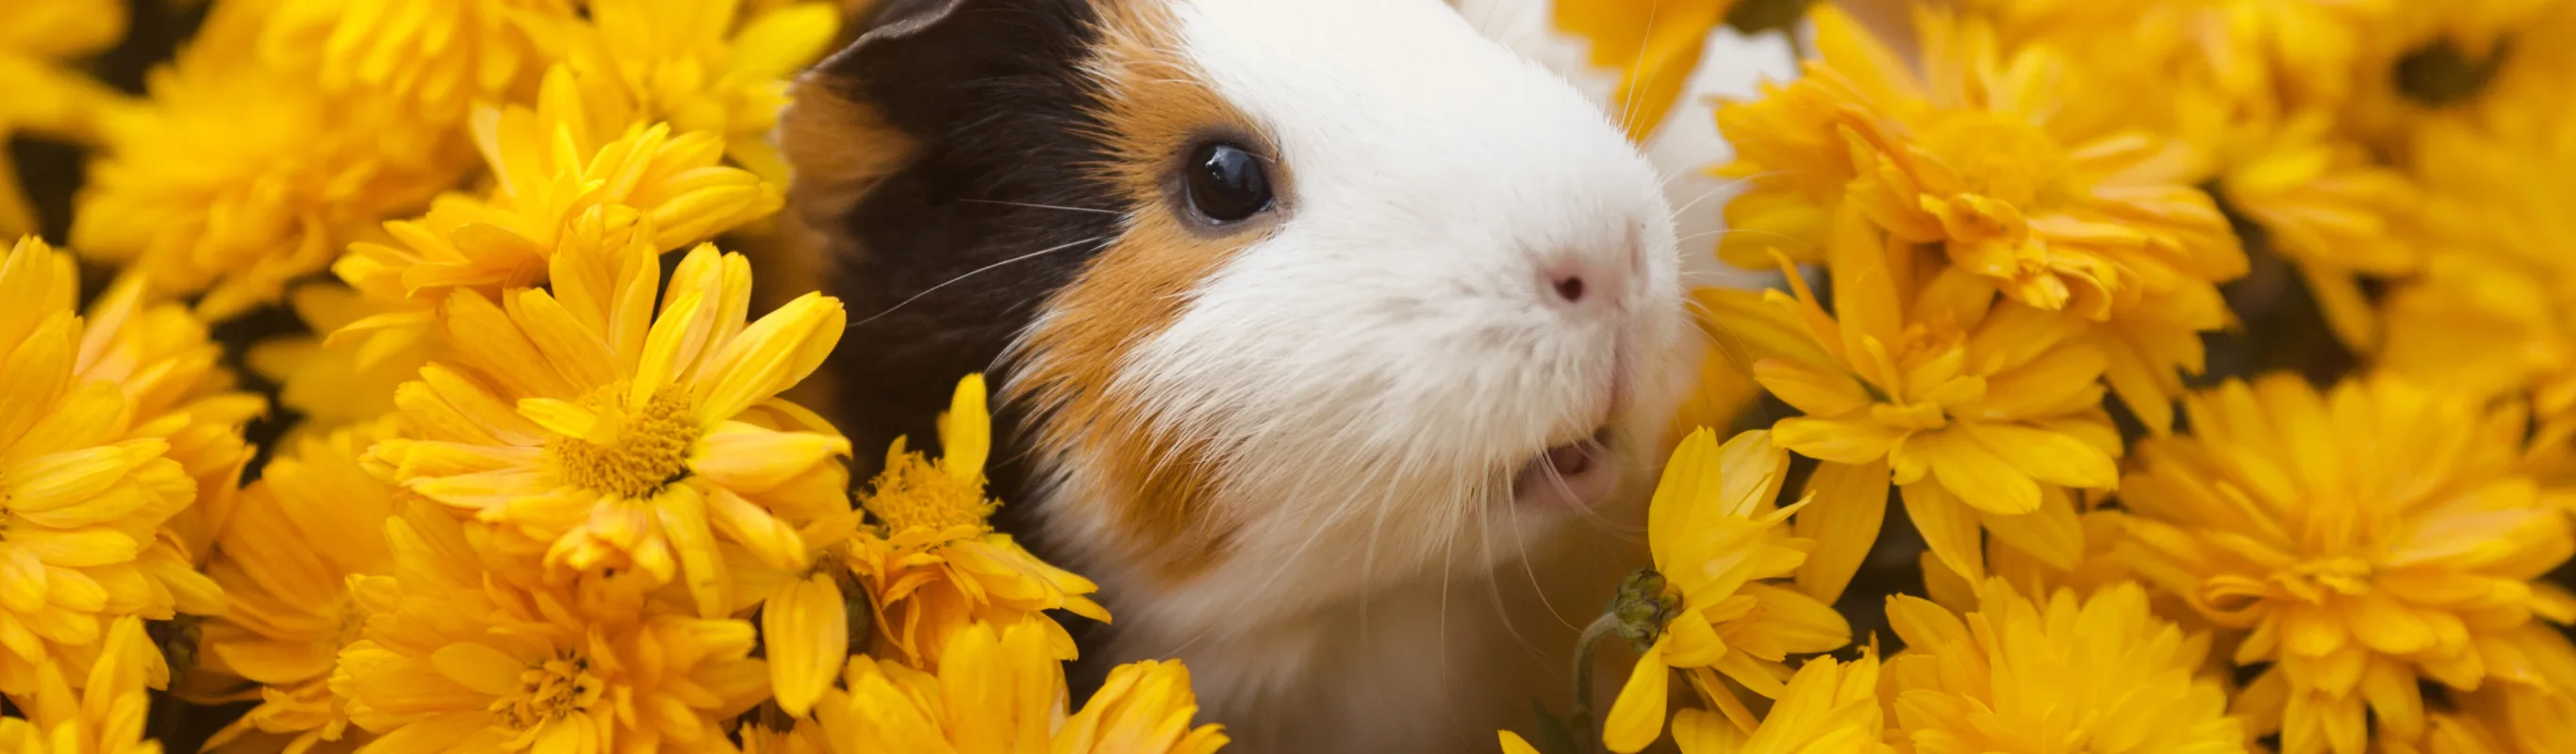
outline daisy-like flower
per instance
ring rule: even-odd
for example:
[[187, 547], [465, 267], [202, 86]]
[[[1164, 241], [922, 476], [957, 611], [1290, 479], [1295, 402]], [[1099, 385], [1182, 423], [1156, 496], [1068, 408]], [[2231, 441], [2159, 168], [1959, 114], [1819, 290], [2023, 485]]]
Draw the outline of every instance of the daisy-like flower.
[[1800, 565], [1811, 542], [1790, 539], [1778, 528], [1799, 506], [1775, 506], [1788, 461], [1762, 430], [1739, 434], [1721, 445], [1705, 427], [1687, 437], [1673, 455], [1649, 504], [1648, 536], [1656, 577], [1642, 580], [1647, 616], [1643, 633], [1630, 635], [1640, 652], [1635, 666], [1604, 719], [1603, 745], [1623, 754], [1639, 751], [1659, 738], [1664, 724], [1670, 675], [1680, 669], [1704, 701], [1749, 724], [1750, 716], [1725, 687], [1720, 674], [1765, 697], [1779, 698], [1790, 673], [1783, 663], [1786, 655], [1829, 651], [1850, 643], [1850, 627], [1831, 607], [1799, 591], [1760, 581], [1786, 577]]
[[955, 390], [950, 409], [937, 419], [944, 456], [933, 462], [898, 439], [889, 450], [888, 464], [859, 500], [869, 522], [862, 524], [855, 512], [817, 522], [803, 531], [815, 565], [799, 578], [788, 581], [767, 599], [762, 619], [779, 702], [790, 714], [800, 714], [822, 693], [849, 654], [846, 597], [863, 591], [877, 626], [868, 653], [932, 669], [946, 653], [945, 642], [976, 623], [1012, 626], [1031, 619], [1047, 633], [1049, 649], [1057, 661], [1075, 658], [1072, 637], [1043, 611], [1062, 610], [1107, 623], [1110, 614], [1087, 596], [1098, 590], [1091, 581], [1043, 562], [986, 522], [998, 504], [985, 496], [984, 466], [992, 445], [986, 388], [981, 375], [968, 375]]
[[2248, 262], [2213, 200], [2193, 185], [2204, 171], [2194, 159], [2172, 159], [2176, 145], [2146, 132], [2063, 133], [2053, 119], [2076, 84], [2072, 65], [2050, 47], [2028, 47], [2004, 54], [1987, 25], [1926, 9], [1917, 14], [1925, 73], [1920, 76], [1831, 5], [1813, 12], [1820, 55], [1794, 83], [1764, 86], [1762, 99], [1721, 105], [1717, 121], [1738, 155], [1716, 175], [1744, 180], [1748, 189], [1725, 210], [1731, 232], [1720, 243], [1721, 255], [1745, 266], [1766, 266], [1770, 248], [1825, 249], [1842, 229], [1832, 223], [1840, 205], [1850, 204], [1899, 241], [1938, 245], [1949, 264], [1987, 280], [2017, 303], [2091, 324], [2107, 358], [2105, 380], [2151, 427], [2161, 429], [2181, 382], [2177, 371], [2198, 371], [2203, 354], [2196, 333], [2221, 327], [2227, 314], [2214, 284], [2244, 274]]
[[591, 225], [559, 245], [552, 259], [553, 290], [506, 291], [497, 303], [471, 290], [456, 290], [442, 307], [448, 354], [396, 393], [400, 411], [421, 430], [417, 439], [388, 439], [373, 451], [394, 483], [542, 547], [544, 565], [561, 573], [637, 570], [659, 584], [681, 578], [702, 617], [728, 614], [730, 582], [718, 541], [740, 544], [769, 568], [802, 569], [808, 556], [790, 524], [844, 511], [847, 441], [830, 432], [784, 430], [758, 424], [760, 407], [813, 371], [837, 341], [846, 319], [837, 300], [810, 293], [745, 326], [751, 281], [746, 260], [700, 244], [676, 267], [655, 314], [658, 261], [649, 217], [622, 233]]
[[507, 96], [528, 74], [538, 53], [521, 29], [526, 19], [571, 18], [577, 3], [565, 0], [281, 0], [273, 3], [259, 37], [259, 51], [272, 65], [315, 71], [323, 91], [340, 94], [363, 90], [406, 104], [414, 117], [429, 124], [460, 124], [476, 97]]
[[1609, 101], [1617, 106], [1631, 140], [1643, 142], [1662, 123], [1701, 60], [1709, 38], [1738, 0], [1580, 0], [1554, 3], [1554, 26], [1588, 42], [1590, 64], [1618, 71], [1621, 78]]
[[460, 520], [417, 506], [386, 524], [395, 564], [391, 575], [365, 577], [357, 586], [359, 608], [368, 615], [361, 639], [342, 651], [328, 688], [345, 698], [349, 719], [378, 736], [369, 751], [582, 752], [620, 753], [722, 747], [725, 721], [749, 710], [763, 697], [766, 672], [752, 653], [756, 630], [744, 621], [697, 618], [633, 598], [632, 587], [586, 576], [564, 587], [536, 587], [490, 573]]
[[[101, 52], [116, 43], [125, 33], [128, 17], [125, 4], [111, 0], [18, 0], [0, 8], [0, 90], [10, 94], [0, 100], [0, 142], [18, 134], [86, 144], [95, 138], [95, 121], [106, 110], [125, 106], [124, 98], [104, 83], [88, 77], [66, 63]], [[7, 153], [0, 151], [0, 239], [36, 232], [37, 220], [18, 183], [18, 172]]]
[[168, 670], [138, 617], [128, 616], [112, 621], [101, 641], [105, 648], [76, 692], [60, 666], [47, 662], [34, 673], [41, 679], [34, 693], [14, 699], [28, 719], [0, 718], [0, 749], [21, 754], [161, 754], [161, 744], [145, 739], [148, 702], [147, 690], [166, 686]]
[[803, 739], [808, 750], [839, 754], [891, 751], [935, 753], [1050, 751], [1060, 754], [1207, 754], [1228, 741], [1217, 724], [1191, 726], [1197, 709], [1187, 670], [1176, 662], [1149, 661], [1117, 667], [1081, 711], [1067, 716], [1064, 675], [1041, 617], [1001, 626], [979, 622], [966, 626], [945, 647], [936, 672], [919, 670], [897, 661], [855, 657], [848, 660], [844, 687], [827, 691], [814, 711], [813, 722], [799, 725], [799, 735], [774, 738]]
[[265, 467], [261, 478], [242, 493], [239, 509], [207, 571], [232, 600], [229, 612], [200, 626], [199, 670], [256, 683], [260, 703], [208, 744], [217, 748], [239, 740], [244, 748], [283, 743], [290, 748], [355, 744], [346, 715], [327, 685], [339, 651], [356, 640], [366, 618], [351, 590], [354, 578], [392, 573], [393, 555], [383, 535], [385, 522], [394, 515], [396, 489], [369, 474], [360, 463], [370, 445], [399, 431], [399, 420], [390, 417], [307, 438]]
[[452, 129], [417, 124], [406, 107], [363, 91], [337, 97], [319, 88], [313, 70], [271, 67], [258, 56], [255, 37], [266, 20], [262, 3], [217, 3], [176, 62], [151, 72], [148, 100], [132, 112], [103, 122], [101, 156], [92, 165], [75, 213], [71, 241], [81, 254], [130, 267], [150, 280], [157, 294], [207, 293], [197, 306], [208, 319], [222, 319], [282, 295], [287, 281], [327, 266], [354, 233], [399, 212], [413, 211], [471, 167], [470, 144]]
[[[546, 72], [535, 109], [515, 105], [477, 110], [472, 126], [473, 138], [495, 180], [491, 196], [479, 198], [455, 193], [439, 196], [425, 217], [384, 223], [394, 243], [355, 242], [333, 272], [374, 299], [435, 304], [460, 288], [490, 297], [543, 282], [552, 256], [575, 228], [603, 223], [619, 228], [650, 220], [649, 242], [656, 253], [676, 249], [776, 211], [784, 203], [777, 187], [747, 172], [718, 164], [725, 145], [710, 134], [673, 134], [668, 125], [632, 123], [614, 106], [602, 106], [568, 68], [558, 66]], [[365, 324], [369, 329], [419, 323], [433, 316], [424, 306], [406, 313], [382, 315]]]
[[2206, 635], [2188, 633], [2150, 613], [2143, 589], [2126, 583], [2084, 598], [2063, 590], [2038, 599], [2027, 598], [1999, 579], [1983, 584], [1975, 610], [1962, 615], [1923, 599], [1899, 594], [1888, 599], [1889, 621], [1906, 648], [1887, 660], [1878, 695], [1888, 702], [1888, 737], [1902, 751], [1930, 754], [2081, 752], [2120, 754], [2244, 752], [2249, 739], [2240, 720], [2227, 714], [2227, 696], [2219, 678], [2200, 673], [2209, 645]]
[[2403, 3], [2396, 0], [2330, 0], [2323, 2], [2274, 2], [2270, 0], [2144, 0], [2121, 3], [2101, 3], [2082, 0], [1970, 0], [1960, 5], [1991, 21], [2008, 45], [2047, 44], [2068, 50], [2090, 50], [2108, 42], [2120, 45], [2124, 55], [2089, 56], [2080, 62], [2087, 67], [2128, 66], [2170, 77], [2177, 68], [2205, 71], [2233, 103], [2258, 108], [2298, 107], [2336, 109], [2348, 98], [2371, 30], [2388, 21]]
[[2238, 702], [2265, 729], [2279, 729], [2287, 754], [2363, 752], [2366, 711], [2389, 740], [2413, 740], [2426, 730], [2419, 679], [2460, 690], [2546, 683], [2538, 658], [2570, 657], [2576, 646], [2537, 619], [2576, 620], [2576, 597], [2539, 579], [2576, 552], [2563, 491], [2545, 490], [2519, 465], [2528, 414], [2519, 407], [2489, 407], [2473, 396], [2431, 391], [2385, 375], [2344, 382], [2323, 395], [2293, 374], [2223, 385], [2186, 401], [2193, 436], [2153, 439], [2138, 446], [2138, 468], [2123, 484], [2122, 501], [2131, 514], [2128, 552], [2138, 573], [2221, 627], [2246, 632], [2233, 657], [2239, 665], [2270, 664]]
[[2412, 275], [2423, 265], [2424, 250], [2433, 245], [2420, 237], [2411, 220], [2428, 200], [2410, 179], [2398, 171], [2376, 164], [2360, 146], [2331, 133], [2332, 120], [2316, 110], [2280, 123], [2253, 122], [2238, 126], [2229, 142], [2218, 149], [2226, 166], [2218, 178], [2219, 194], [2230, 208], [2258, 227], [2269, 249], [2295, 262], [2332, 330], [2348, 347], [2365, 352], [2377, 349], [2382, 335], [2377, 315], [2360, 282], [2362, 276], [2386, 279]]
[[767, 137], [786, 103], [788, 79], [825, 53], [839, 31], [840, 11], [830, 2], [798, 2], [765, 9], [746, 9], [742, 0], [588, 0], [586, 18], [556, 17], [530, 25], [542, 44], [584, 76], [599, 76], [622, 87], [644, 119], [666, 121], [680, 134], [706, 134], [722, 143], [729, 157], [769, 182], [784, 184], [788, 166]]
[[211, 340], [209, 328], [182, 304], [148, 298], [141, 278], [128, 276], [105, 291], [87, 314], [75, 378], [115, 382], [126, 392], [135, 435], [164, 439], [170, 444], [166, 456], [179, 462], [196, 484], [195, 502], [168, 522], [176, 541], [194, 556], [181, 559], [190, 564], [208, 554], [215, 533], [225, 526], [242, 473], [255, 453], [242, 436], [244, 426], [267, 411], [264, 397], [238, 389], [234, 375], [220, 364], [223, 349]]
[[1792, 269], [1789, 292], [1767, 291], [1768, 313], [1734, 305], [1719, 315], [1742, 323], [1758, 356], [1753, 375], [1769, 392], [1806, 414], [1777, 421], [1771, 435], [1782, 447], [1826, 462], [1815, 477], [1814, 526], [1800, 528], [1822, 542], [1810, 593], [1831, 597], [1861, 563], [1876, 526], [1824, 526], [1828, 522], [1875, 522], [1889, 483], [1900, 485], [1908, 514], [1944, 564], [1976, 581], [1984, 577], [1978, 554], [1980, 529], [2052, 564], [2068, 568], [2085, 547], [2070, 489], [2105, 490], [2116, 487], [2120, 440], [2102, 406], [2100, 378], [2108, 361], [2098, 341], [2084, 337], [2084, 323], [1999, 297], [1987, 279], [1938, 260], [1901, 239], [1883, 238], [1848, 203], [1836, 209], [1842, 229], [1834, 235], [1826, 266], [1832, 282], [1833, 315]]
[[1684, 754], [1892, 754], [1896, 750], [1883, 740], [1884, 719], [1879, 700], [1880, 661], [1866, 650], [1858, 660], [1844, 664], [1829, 657], [1818, 657], [1802, 666], [1757, 728], [1749, 733], [1713, 712], [1683, 709], [1674, 718], [1674, 736]]
[[132, 615], [167, 621], [183, 606], [196, 613], [221, 609], [221, 598], [195, 591], [189, 563], [162, 546], [161, 525], [191, 502], [196, 487], [181, 465], [167, 457], [171, 442], [131, 431], [132, 402], [115, 382], [77, 377], [83, 323], [73, 313], [77, 277], [73, 261], [31, 237], [20, 240], [0, 262], [0, 693], [26, 694], [36, 689], [38, 668], [57, 662], [68, 677], [84, 677], [100, 654], [102, 629], [111, 618]]

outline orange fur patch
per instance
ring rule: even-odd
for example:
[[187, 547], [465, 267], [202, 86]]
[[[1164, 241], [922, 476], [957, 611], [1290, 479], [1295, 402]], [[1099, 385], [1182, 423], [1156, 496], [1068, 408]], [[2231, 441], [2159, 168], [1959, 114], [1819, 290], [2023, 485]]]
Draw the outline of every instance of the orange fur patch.
[[[1117, 0], [1100, 4], [1102, 37], [1096, 58], [1088, 62], [1104, 89], [1102, 120], [1112, 155], [1102, 169], [1136, 212], [1121, 237], [1103, 250], [1077, 279], [1058, 293], [1049, 309], [1054, 315], [1029, 338], [1031, 372], [1018, 381], [1019, 395], [1053, 411], [1036, 439], [1043, 450], [1097, 462], [1109, 486], [1103, 500], [1062, 503], [1109, 506], [1120, 525], [1147, 545], [1149, 570], [1168, 581], [1186, 580], [1211, 564], [1233, 533], [1232, 525], [1210, 515], [1218, 480], [1211, 447], [1173, 434], [1144, 413], [1142, 397], [1111, 385], [1122, 362], [1145, 340], [1169, 327], [1181, 315], [1187, 293], [1265, 230], [1251, 227], [1219, 238], [1187, 227], [1168, 208], [1176, 206], [1167, 187], [1179, 154], [1214, 129], [1257, 140], [1253, 123], [1204, 83], [1195, 66], [1177, 56], [1176, 23], [1160, 0]], [[1274, 162], [1272, 182], [1284, 197], [1287, 177]]]

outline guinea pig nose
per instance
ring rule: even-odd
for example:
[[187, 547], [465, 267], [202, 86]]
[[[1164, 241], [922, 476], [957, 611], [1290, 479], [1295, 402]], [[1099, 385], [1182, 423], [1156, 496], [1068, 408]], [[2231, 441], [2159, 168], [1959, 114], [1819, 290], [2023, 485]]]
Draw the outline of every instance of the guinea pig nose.
[[1595, 258], [1590, 255], [1577, 258], [1555, 260], [1541, 268], [1540, 281], [1547, 291], [1541, 294], [1560, 306], [1583, 309], [1617, 305], [1627, 285], [1630, 272], [1624, 263], [1625, 252], [1614, 252], [1614, 258]]
[[1570, 303], [1580, 303], [1585, 294], [1585, 281], [1580, 275], [1562, 275], [1555, 278], [1552, 285], [1554, 291], [1561, 298]]

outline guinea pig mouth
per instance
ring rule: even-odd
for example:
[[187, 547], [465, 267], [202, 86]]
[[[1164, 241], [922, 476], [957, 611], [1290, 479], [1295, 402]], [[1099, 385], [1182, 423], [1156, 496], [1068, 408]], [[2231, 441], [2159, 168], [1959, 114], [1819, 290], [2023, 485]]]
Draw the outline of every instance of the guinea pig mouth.
[[1606, 497], [1617, 478], [1617, 461], [1609, 446], [1611, 432], [1605, 426], [1590, 438], [1544, 450], [1522, 467], [1515, 475], [1513, 489], [1516, 502], [1523, 505], [1570, 510], [1588, 509]]

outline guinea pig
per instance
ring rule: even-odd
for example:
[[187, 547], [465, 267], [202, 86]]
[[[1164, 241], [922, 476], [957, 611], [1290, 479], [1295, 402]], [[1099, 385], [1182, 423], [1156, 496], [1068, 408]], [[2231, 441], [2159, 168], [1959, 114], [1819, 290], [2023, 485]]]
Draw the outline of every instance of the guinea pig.
[[1084, 632], [1076, 679], [1138, 658], [1182, 659], [1203, 709], [1245, 751], [1489, 751], [1498, 727], [1527, 728], [1533, 698], [1563, 710], [1575, 633], [1603, 607], [1621, 572], [1642, 563], [1643, 503], [1662, 462], [1668, 422], [1705, 348], [1685, 312], [1673, 215], [1658, 174], [1607, 113], [1559, 76], [1487, 38], [1443, 0], [879, 0], [851, 43], [799, 78], [778, 135], [795, 173], [790, 205], [828, 255], [827, 287], [854, 316], [833, 361], [832, 413], [859, 448], [882, 447], [900, 434], [922, 443], [961, 375], [987, 371], [997, 388], [993, 482], [1003, 526], [1043, 557], [1095, 580], [1115, 623]]

